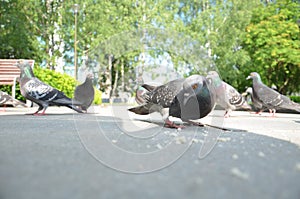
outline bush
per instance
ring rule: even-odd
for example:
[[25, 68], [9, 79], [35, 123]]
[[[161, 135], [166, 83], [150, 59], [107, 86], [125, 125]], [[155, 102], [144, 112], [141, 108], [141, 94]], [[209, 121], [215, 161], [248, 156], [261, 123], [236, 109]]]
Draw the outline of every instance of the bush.
[[92, 103], [97, 104], [102, 104], [102, 92], [99, 90], [95, 88], [93, 89], [95, 89], [94, 102]]
[[300, 103], [300, 96], [290, 96], [290, 99], [295, 102]]
[[[73, 98], [74, 94], [74, 90], [77, 85], [79, 84], [74, 78], [66, 74], [62, 74], [58, 72], [52, 70], [46, 69], [39, 67], [35, 67], [34, 69], [34, 73], [37, 78], [49, 85], [65, 93], [65, 95], [71, 98]], [[95, 95], [94, 104], [101, 104], [102, 102], [101, 93], [99, 90], [95, 89]], [[19, 84], [17, 84], [16, 89], [16, 99], [18, 99], [25, 102], [25, 98], [21, 95], [20, 90]], [[1, 90], [11, 94], [12, 86], [6, 85], [2, 85], [0, 88]]]

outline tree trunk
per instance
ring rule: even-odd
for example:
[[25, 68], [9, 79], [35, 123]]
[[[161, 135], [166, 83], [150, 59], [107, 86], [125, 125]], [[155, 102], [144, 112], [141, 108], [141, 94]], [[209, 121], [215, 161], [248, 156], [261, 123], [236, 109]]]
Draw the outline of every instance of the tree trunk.
[[124, 92], [125, 88], [125, 73], [124, 64], [124, 60], [121, 60], [121, 91]]
[[112, 95], [110, 96], [115, 97], [116, 97], [116, 91], [118, 83], [119, 71], [115, 71], [115, 75], [114, 82], [112, 90]]
[[107, 74], [108, 76], [106, 81], [107, 89], [106, 93], [110, 96], [108, 97], [111, 98], [112, 94], [112, 69], [113, 65], [112, 63], [113, 59], [113, 55], [109, 54], [111, 55], [108, 55], [108, 74]]

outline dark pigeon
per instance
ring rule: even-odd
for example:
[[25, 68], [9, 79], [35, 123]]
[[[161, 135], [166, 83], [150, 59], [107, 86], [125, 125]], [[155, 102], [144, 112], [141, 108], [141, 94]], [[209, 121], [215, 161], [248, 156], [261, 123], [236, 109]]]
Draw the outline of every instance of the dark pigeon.
[[160, 112], [165, 122], [166, 126], [171, 127], [178, 128], [182, 127], [175, 124], [169, 120], [170, 116], [179, 118], [185, 121], [193, 120], [202, 118], [208, 115], [213, 109], [215, 105], [215, 93], [212, 86], [205, 77], [198, 75], [193, 75], [185, 79], [183, 78], [171, 81], [166, 84], [159, 86], [155, 87], [148, 85], [142, 85], [149, 91], [144, 94], [143, 99], [146, 102], [138, 107], [130, 108], [129, 111], [142, 115], [146, 115], [155, 112]]
[[75, 88], [74, 97], [75, 100], [82, 103], [82, 105], [80, 106], [83, 111], [87, 112], [87, 109], [90, 107], [94, 100], [94, 93], [95, 93], [93, 85], [93, 76], [92, 74], [88, 74], [86, 77], [85, 81], [83, 84], [79, 85]]
[[210, 71], [207, 76], [207, 79], [211, 80], [216, 92], [216, 103], [225, 109], [225, 113], [224, 117], [229, 117], [232, 110], [241, 109], [246, 110], [250, 110], [251, 108], [248, 104], [243, 96], [233, 87], [227, 83], [221, 80], [220, 76], [219, 75], [216, 71]]
[[273, 89], [268, 87], [264, 84], [262, 82], [259, 74], [255, 72], [251, 72], [247, 79], [252, 79], [252, 94], [253, 100], [257, 102], [262, 104], [262, 108], [266, 107], [270, 112], [273, 116], [275, 116], [276, 110], [284, 109], [291, 110], [298, 112], [300, 112], [300, 105], [292, 101], [287, 97], [279, 93]]
[[[76, 107], [77, 106], [81, 105], [81, 103], [76, 101], [69, 98], [62, 92], [48, 85], [36, 78], [32, 70], [32, 69], [28, 63], [23, 61], [19, 61], [16, 65], [21, 71], [20, 77], [19, 82], [20, 80], [20, 87], [21, 93], [26, 99], [30, 100], [35, 103], [39, 106], [38, 110], [32, 114], [37, 115], [44, 115], [46, 110], [49, 105], [61, 106], [65, 106], [74, 110], [79, 113], [83, 113], [82, 110]], [[38, 112], [43, 111], [40, 113]]]
[[260, 113], [267, 109], [267, 107], [264, 107], [262, 103], [257, 99], [253, 97], [253, 91], [252, 87], [248, 87], [244, 93], [241, 95], [247, 96], [245, 95], [250, 95], [251, 100], [253, 108], [252, 108], [255, 112], [256, 110], [256, 114], [262, 114]]
[[140, 86], [136, 89], [136, 93], [135, 100], [139, 105], [146, 103], [146, 102], [145, 98], [147, 94], [145, 94], [149, 92], [149, 91], [151, 92], [155, 87], [153, 86], [150, 87], [154, 88], [151, 90], [148, 90], [147, 87], [151, 85], [144, 84]]

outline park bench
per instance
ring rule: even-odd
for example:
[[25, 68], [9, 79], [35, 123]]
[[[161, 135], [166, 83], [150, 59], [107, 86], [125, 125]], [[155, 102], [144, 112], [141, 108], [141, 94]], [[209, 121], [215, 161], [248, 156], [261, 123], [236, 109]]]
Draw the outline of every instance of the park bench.
[[[20, 69], [16, 66], [15, 65], [19, 59], [0, 59], [0, 85], [12, 85], [12, 96], [15, 100], [16, 94], [16, 88], [17, 78], [19, 78], [20, 74]], [[25, 60], [23, 61], [28, 61], [28, 62], [33, 69], [35, 60]]]

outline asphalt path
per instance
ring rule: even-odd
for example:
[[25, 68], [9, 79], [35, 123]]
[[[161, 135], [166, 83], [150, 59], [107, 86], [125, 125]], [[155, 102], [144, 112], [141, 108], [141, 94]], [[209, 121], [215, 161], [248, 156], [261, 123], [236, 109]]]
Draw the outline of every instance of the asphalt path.
[[8, 108], [0, 113], [0, 199], [70, 198], [74, 199], [89, 198], [223, 198], [261, 198], [300, 199], [300, 114], [279, 114], [274, 118], [269, 116], [265, 113], [259, 116], [245, 112], [233, 112], [231, 117], [224, 119], [222, 111], [215, 111], [208, 117], [200, 121], [205, 124], [210, 124], [228, 129], [224, 131], [207, 126], [202, 127], [185, 124], [181, 130], [164, 128], [159, 115], [145, 116], [141, 117], [127, 113], [125, 105], [114, 107], [94, 107], [89, 114], [78, 114], [65, 108], [50, 107], [46, 116], [38, 116], [24, 115], [36, 109]]

